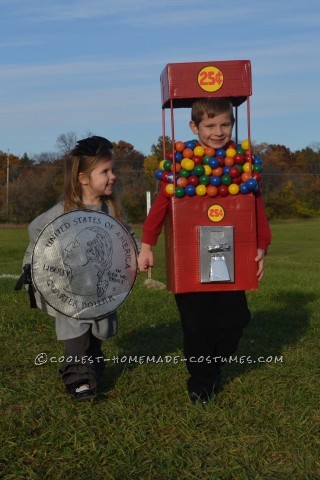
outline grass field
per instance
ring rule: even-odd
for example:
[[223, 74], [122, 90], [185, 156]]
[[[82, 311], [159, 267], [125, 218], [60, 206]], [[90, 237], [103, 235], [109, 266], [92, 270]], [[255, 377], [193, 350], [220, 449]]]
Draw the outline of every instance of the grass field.
[[[239, 359], [225, 366], [223, 380], [224, 387], [214, 403], [205, 408], [189, 403], [185, 387], [187, 376], [185, 364], [178, 359], [182, 357], [180, 324], [173, 296], [165, 290], [149, 290], [143, 285], [147, 275], [140, 274], [132, 294], [120, 309], [120, 330], [118, 336], [104, 342], [104, 353], [109, 360], [103, 389], [97, 401], [74, 404], [66, 394], [57, 372], [64, 345], [56, 340], [53, 319], [39, 311], [29, 308], [27, 295], [24, 291], [14, 292], [15, 279], [9, 276], [19, 274], [24, 251], [27, 245], [26, 229], [0, 228], [0, 287], [1, 299], [0, 322], [1, 353], [0, 404], [0, 478], [6, 480], [245, 480], [320, 480], [320, 350], [319, 346], [320, 330], [320, 221], [313, 220], [276, 223], [272, 225], [273, 239], [266, 262], [266, 274], [259, 291], [247, 293], [254, 319], [246, 329], [237, 353]], [[156, 249], [157, 265], [153, 272], [153, 279], [165, 281], [163, 238]], [[41, 352], [46, 353], [48, 360], [44, 365], [35, 365], [35, 358]], [[145, 362], [142, 356], [154, 356], [159, 361]], [[137, 361], [128, 362], [130, 356]]]

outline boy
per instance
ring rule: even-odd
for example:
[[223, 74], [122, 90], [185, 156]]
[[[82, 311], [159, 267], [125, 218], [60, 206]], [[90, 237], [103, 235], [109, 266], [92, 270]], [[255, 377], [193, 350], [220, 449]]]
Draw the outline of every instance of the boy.
[[[204, 405], [210, 401], [215, 393], [219, 390], [220, 374], [220, 364], [214, 361], [213, 357], [228, 357], [235, 352], [244, 328], [250, 320], [251, 316], [244, 291], [222, 291], [220, 292], [195, 292], [175, 294], [175, 298], [181, 321], [183, 336], [183, 347], [187, 368], [190, 376], [187, 382], [189, 397], [192, 403], [199, 402]], [[231, 139], [234, 120], [232, 105], [228, 98], [206, 98], [195, 101], [192, 106], [191, 119], [189, 126], [194, 134], [198, 135], [199, 142], [204, 147], [211, 147], [216, 150], [225, 147]], [[156, 199], [143, 226], [142, 245], [138, 260], [139, 271], [146, 272], [154, 263], [152, 248], [156, 243], [163, 226], [170, 200], [160, 189]], [[263, 278], [264, 268], [264, 256], [271, 241], [271, 235], [260, 191], [255, 196], [257, 223], [257, 255], [255, 259], [257, 263], [257, 276], [259, 281]]]

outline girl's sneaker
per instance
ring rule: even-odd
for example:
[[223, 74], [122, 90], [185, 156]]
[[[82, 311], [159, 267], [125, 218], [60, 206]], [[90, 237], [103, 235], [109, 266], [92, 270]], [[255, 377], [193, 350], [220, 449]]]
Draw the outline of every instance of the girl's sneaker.
[[68, 386], [68, 390], [74, 400], [79, 401], [88, 400], [94, 398], [96, 395], [96, 389], [91, 389], [88, 383], [83, 383], [81, 384], [72, 385]]

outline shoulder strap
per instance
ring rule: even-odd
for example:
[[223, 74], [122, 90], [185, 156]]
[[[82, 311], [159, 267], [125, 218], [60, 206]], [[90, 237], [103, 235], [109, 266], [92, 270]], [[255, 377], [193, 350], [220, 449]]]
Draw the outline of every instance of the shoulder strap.
[[101, 212], [102, 211], [107, 214], [109, 214], [109, 210], [108, 203], [105, 201], [102, 206], [101, 208]]
[[36, 301], [32, 284], [31, 269], [31, 265], [26, 263], [23, 267], [23, 272], [19, 278], [15, 286], [14, 291], [21, 290], [21, 289], [23, 285], [28, 285], [28, 292], [30, 304], [31, 309], [32, 308], [37, 308]]

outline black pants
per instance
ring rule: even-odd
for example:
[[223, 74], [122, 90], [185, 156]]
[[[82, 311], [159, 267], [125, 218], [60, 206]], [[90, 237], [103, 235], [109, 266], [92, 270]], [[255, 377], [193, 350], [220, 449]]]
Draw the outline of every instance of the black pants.
[[251, 316], [247, 303], [245, 292], [241, 291], [234, 291], [230, 292], [207, 292], [176, 294], [175, 297], [181, 320], [183, 335], [183, 347], [187, 367], [190, 377], [187, 383], [189, 392], [194, 392], [198, 394], [202, 392], [212, 393], [215, 378], [220, 368], [220, 361], [214, 361], [214, 357], [228, 357], [235, 352], [245, 326], [249, 323]]
[[99, 380], [101, 379], [105, 367], [104, 356], [101, 347], [102, 341], [94, 336], [89, 327], [88, 331], [79, 337], [67, 340], [64, 341], [65, 351], [65, 361], [59, 371], [66, 386], [70, 386], [88, 382], [91, 388], [96, 388]]

